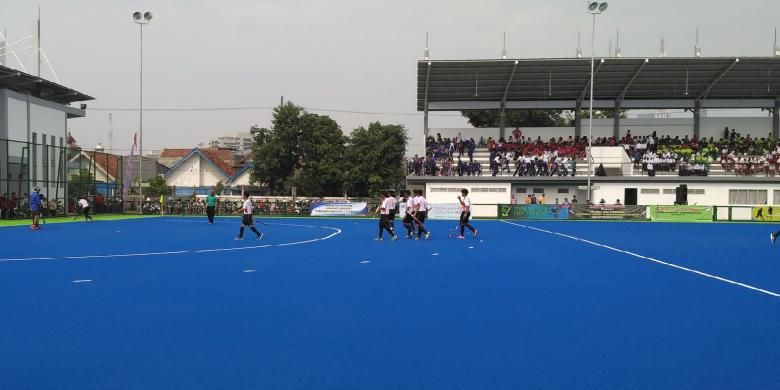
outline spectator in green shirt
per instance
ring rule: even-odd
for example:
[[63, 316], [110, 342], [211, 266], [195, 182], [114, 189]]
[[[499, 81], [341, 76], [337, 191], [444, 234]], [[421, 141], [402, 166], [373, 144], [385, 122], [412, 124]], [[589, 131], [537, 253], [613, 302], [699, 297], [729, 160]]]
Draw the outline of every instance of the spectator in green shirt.
[[209, 224], [214, 224], [214, 219], [215, 211], [217, 204], [218, 198], [212, 190], [208, 196], [207, 195], [206, 201], [207, 209], [207, 213]]

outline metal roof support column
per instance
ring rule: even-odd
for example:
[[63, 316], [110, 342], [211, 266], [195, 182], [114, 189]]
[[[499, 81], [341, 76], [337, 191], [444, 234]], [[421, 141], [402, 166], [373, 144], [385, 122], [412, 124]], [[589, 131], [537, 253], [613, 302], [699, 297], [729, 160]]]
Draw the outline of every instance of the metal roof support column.
[[430, 77], [431, 72], [432, 62], [428, 60], [427, 65], [425, 84], [424, 97], [424, 136], [426, 140], [429, 135], [429, 116], [428, 112], [429, 110], [428, 97]]
[[776, 98], [774, 103], [773, 118], [773, 123], [772, 136], [775, 140], [780, 139], [780, 98]]
[[575, 138], [581, 136], [582, 120], [581, 103], [577, 102], [574, 113], [575, 120], [574, 133]]
[[693, 116], [693, 136], [699, 139], [701, 122], [700, 118], [701, 106], [701, 100], [697, 99], [694, 103]]
[[424, 135], [426, 140], [429, 134], [429, 116], [427, 104], [426, 102], [426, 106], [424, 109]]
[[616, 141], [620, 141], [620, 101], [615, 101], [614, 113], [613, 118], [613, 135]]
[[506, 104], [510, 87], [513, 81], [514, 76], [519, 63], [519, 61], [515, 60], [509, 77], [506, 82], [505, 89], [501, 102], [500, 111], [500, 138], [504, 138], [505, 136], [506, 108]]
[[500, 130], [499, 138], [503, 138], [505, 137], [506, 117], [506, 103], [502, 101], [501, 103], [500, 112], [499, 124]]

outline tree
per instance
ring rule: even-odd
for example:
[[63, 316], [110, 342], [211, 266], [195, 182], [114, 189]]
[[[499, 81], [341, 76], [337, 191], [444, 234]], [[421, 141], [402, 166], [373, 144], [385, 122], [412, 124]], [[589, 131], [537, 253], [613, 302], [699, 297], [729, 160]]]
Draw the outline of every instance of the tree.
[[286, 193], [290, 186], [288, 179], [292, 177], [296, 169], [300, 168], [300, 147], [299, 143], [301, 130], [300, 125], [300, 117], [303, 111], [302, 107], [296, 106], [291, 102], [274, 109], [271, 129], [261, 128], [253, 128], [251, 132], [254, 138], [253, 153], [253, 158], [255, 165], [251, 173], [251, 180], [263, 184], [271, 194]]
[[347, 148], [346, 159], [348, 166], [346, 171], [347, 175], [347, 188], [352, 195], [363, 196], [375, 196], [380, 190], [396, 187], [403, 181], [404, 175], [403, 163], [406, 150], [407, 136], [406, 129], [401, 125], [384, 125], [379, 122], [369, 123], [368, 128], [360, 127], [354, 130], [351, 134]]
[[87, 194], [95, 192], [94, 183], [94, 175], [92, 175], [88, 169], [81, 169], [78, 175], [71, 175], [71, 178], [68, 184], [68, 191], [71, 197], [76, 197], [87, 196]]
[[289, 102], [285, 105], [274, 109], [274, 116], [271, 129], [253, 127], [252, 132], [255, 142], [253, 149], [253, 155], [255, 166], [251, 173], [251, 180], [262, 184], [272, 194], [287, 194], [291, 186], [297, 186], [300, 194], [316, 196], [338, 195], [343, 188], [344, 176], [345, 137], [337, 123], [329, 117], [308, 113], [301, 107]]
[[163, 195], [167, 196], [171, 194], [170, 187], [167, 186], [163, 177], [159, 175], [144, 181], [149, 184], [148, 188], [144, 191], [146, 195], [153, 196], [158, 196]]
[[215, 193], [218, 195], [222, 194], [225, 188], [224, 184], [220, 181], [218, 181], [215, 186]]
[[[565, 125], [566, 121], [562, 116], [562, 111], [556, 110], [512, 110], [506, 112], [505, 126], [509, 128], [520, 127], [556, 127]], [[500, 112], [496, 110], [467, 110], [460, 113], [468, 119], [470, 124], [475, 127], [480, 128], [495, 128], [500, 127]]]
[[301, 117], [301, 125], [305, 129], [300, 140], [301, 166], [294, 178], [293, 182], [302, 194], [317, 196], [340, 195], [344, 187], [344, 179], [346, 143], [346, 139], [337, 123], [332, 119], [326, 116], [304, 113]]

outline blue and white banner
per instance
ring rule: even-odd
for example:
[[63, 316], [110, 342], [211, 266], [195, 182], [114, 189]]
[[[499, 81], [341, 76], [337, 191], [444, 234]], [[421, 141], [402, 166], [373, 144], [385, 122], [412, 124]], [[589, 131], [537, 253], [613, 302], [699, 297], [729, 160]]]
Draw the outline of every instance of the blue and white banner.
[[[461, 212], [461, 205], [458, 203], [452, 203], [448, 204], [428, 204], [431, 208], [428, 212], [427, 219], [442, 220], [459, 220]], [[402, 218], [405, 214], [405, 210], [406, 208], [404, 204], [400, 204], [400, 214]]]
[[315, 201], [311, 203], [311, 216], [364, 216], [368, 215], [368, 207], [366, 202], [333, 201]]

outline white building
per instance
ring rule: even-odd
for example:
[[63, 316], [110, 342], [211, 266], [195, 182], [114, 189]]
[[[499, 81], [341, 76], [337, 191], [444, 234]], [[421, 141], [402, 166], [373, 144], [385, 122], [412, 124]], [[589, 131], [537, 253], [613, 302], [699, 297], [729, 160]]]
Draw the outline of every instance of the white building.
[[67, 167], [68, 120], [86, 116], [85, 106], [78, 108], [69, 105], [75, 102], [93, 100], [91, 97], [69, 88], [41, 78], [0, 65], [0, 193], [30, 193], [34, 187], [39, 187], [52, 199], [56, 198], [64, 199], [66, 195]]
[[201, 149], [195, 148], [173, 165], [164, 176], [167, 185], [171, 186], [191, 188], [214, 187], [219, 182], [224, 184], [228, 182], [235, 173], [235, 169], [228, 163], [219, 157], [217, 151], [208, 149]]
[[229, 149], [238, 151], [245, 154], [252, 150], [253, 140], [249, 132], [240, 132], [235, 136], [223, 136], [209, 141], [209, 147], [213, 149]]

